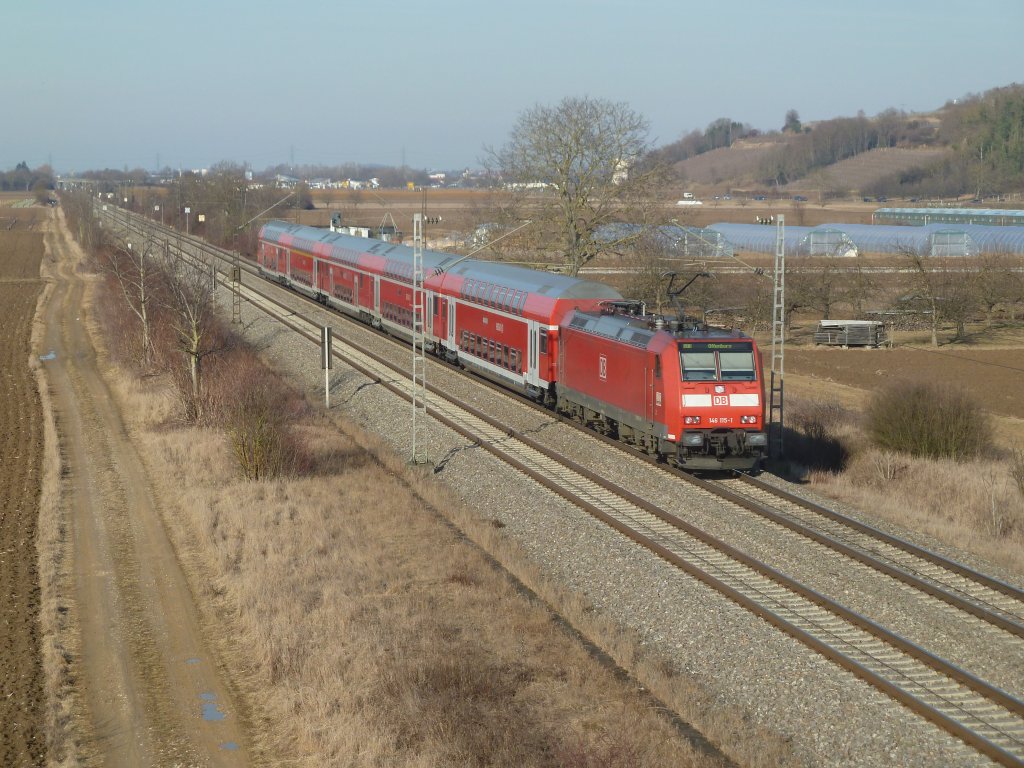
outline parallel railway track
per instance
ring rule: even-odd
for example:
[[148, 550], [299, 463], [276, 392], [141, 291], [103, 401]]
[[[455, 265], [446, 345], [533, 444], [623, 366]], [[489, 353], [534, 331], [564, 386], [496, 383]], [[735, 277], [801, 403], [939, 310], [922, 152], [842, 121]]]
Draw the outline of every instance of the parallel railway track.
[[[1021, 701], [841, 605], [566, 458], [433, 387], [429, 415], [555, 493], [583, 509], [673, 565], [721, 593], [971, 745], [1002, 765], [1024, 765], [1024, 705]], [[983, 620], [1021, 638], [1023, 594], [1017, 589], [840, 515], [749, 478], [717, 483], [686, 477], [709, 492], [761, 515]], [[410, 399], [408, 370], [400, 370], [373, 353], [347, 341], [339, 351], [345, 362], [405, 399]], [[294, 312], [282, 302], [248, 286], [239, 286], [243, 299], [314, 343], [319, 343], [319, 325]], [[218, 258], [232, 260], [222, 252], [190, 238], [181, 242]]]

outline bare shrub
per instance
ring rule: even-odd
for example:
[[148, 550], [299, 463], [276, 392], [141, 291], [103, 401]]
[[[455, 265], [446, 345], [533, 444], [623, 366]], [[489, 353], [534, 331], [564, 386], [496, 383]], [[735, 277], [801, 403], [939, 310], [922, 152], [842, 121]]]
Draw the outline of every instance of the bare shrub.
[[217, 360], [207, 373], [205, 390], [206, 410], [224, 429], [241, 473], [247, 480], [259, 480], [288, 475], [301, 475], [309, 472], [313, 462], [292, 430], [292, 425], [306, 414], [307, 408], [299, 396], [274, 372], [267, 368], [248, 346], [235, 345], [231, 353]]
[[957, 460], [917, 458], [904, 453], [869, 448], [854, 455], [845, 473], [815, 475], [816, 490], [865, 511], [870, 510], [871, 515], [938, 539], [948, 545], [969, 551], [1018, 573], [1024, 573], [1024, 503], [1011, 482], [1010, 465], [1006, 459], [986, 458]]
[[853, 416], [838, 403], [830, 400], [818, 401], [800, 399], [792, 402], [787, 414], [787, 420], [791, 428], [787, 431], [785, 442], [787, 458], [813, 470], [841, 471], [846, 465], [852, 452], [851, 441], [846, 432], [853, 422]]
[[895, 481], [900, 473], [906, 469], [907, 465], [901, 459], [898, 453], [891, 451], [881, 451], [872, 455], [872, 461], [875, 468], [877, 479], [881, 485], [886, 485]]
[[1022, 497], [1024, 497], [1024, 450], [1017, 448], [1012, 451], [1010, 461], [1010, 474], [1016, 485], [1016, 486]]
[[990, 443], [990, 433], [987, 415], [966, 392], [949, 387], [926, 383], [901, 383], [876, 393], [868, 405], [867, 414], [867, 429], [875, 444], [882, 448], [904, 452], [920, 457], [962, 459], [980, 455]]

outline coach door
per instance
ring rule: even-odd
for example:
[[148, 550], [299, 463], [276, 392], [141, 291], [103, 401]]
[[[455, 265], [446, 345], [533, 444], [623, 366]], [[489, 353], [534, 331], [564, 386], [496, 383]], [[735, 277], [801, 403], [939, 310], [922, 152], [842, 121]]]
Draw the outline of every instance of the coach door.
[[528, 321], [527, 325], [528, 331], [527, 369], [526, 374], [526, 383], [539, 387], [541, 385], [539, 373], [539, 336], [541, 325], [535, 321]]
[[454, 350], [457, 348], [456, 335], [456, 316], [457, 302], [453, 300], [450, 302], [446, 302], [448, 315], [447, 322], [447, 337], [449, 350]]

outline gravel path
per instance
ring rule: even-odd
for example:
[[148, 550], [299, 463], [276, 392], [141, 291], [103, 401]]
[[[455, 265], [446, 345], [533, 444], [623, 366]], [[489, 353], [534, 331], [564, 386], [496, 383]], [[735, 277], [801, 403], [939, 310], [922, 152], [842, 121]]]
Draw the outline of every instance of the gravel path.
[[[600, 614], [638, 632], [646, 649], [661, 656], [681, 676], [705, 689], [716, 704], [744, 709], [754, 725], [783, 735], [804, 765], [883, 766], [988, 765], [990, 761], [700, 583], [679, 572], [446, 429], [431, 426], [431, 458], [444, 468], [435, 476], [456, 491], [483, 518], [499, 521], [546, 576], [582, 596]], [[938, 601], [919, 594], [740, 509], [716, 499], [616, 449], [581, 437], [578, 432], [430, 363], [427, 379], [595, 470], [850, 607], [1019, 696], [1024, 687], [1022, 643], [978, 620], [967, 620]], [[386, 438], [400, 453], [408, 451], [410, 406], [336, 361], [331, 376], [331, 410]], [[324, 380], [317, 347], [282, 330], [247, 306], [242, 309], [248, 337], [315, 402], [323, 400]], [[384, 350], [389, 345], [308, 304], [301, 312], [335, 328], [335, 337], [358, 336], [361, 344]]]

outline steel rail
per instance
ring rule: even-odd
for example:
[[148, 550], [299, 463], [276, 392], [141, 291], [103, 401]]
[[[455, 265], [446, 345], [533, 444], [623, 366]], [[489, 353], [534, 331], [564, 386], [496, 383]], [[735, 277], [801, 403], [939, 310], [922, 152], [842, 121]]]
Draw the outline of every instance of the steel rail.
[[885, 532], [875, 527], [772, 485], [758, 478], [747, 475], [736, 475], [741, 481], [793, 504], [799, 505], [817, 514], [828, 518], [917, 557], [922, 558], [962, 576], [1024, 603], [1024, 590], [971, 568], [925, 548]]
[[[771, 508], [756, 499], [735, 491], [719, 483], [710, 483], [699, 478], [689, 478], [691, 482], [720, 498], [727, 500], [751, 512], [935, 598], [955, 608], [1000, 628], [1017, 637], [1024, 637], [1024, 623], [1021, 619], [1024, 604], [980, 584], [971, 590], [969, 579], [958, 577], [968, 586], [949, 584], [950, 579], [943, 580], [940, 567], [943, 559], [936, 554], [931, 574], [915, 573], [914, 562], [901, 562], [889, 555], [867, 549], [864, 545], [842, 540], [842, 533], [828, 533], [797, 518], [791, 513]], [[857, 530], [858, 535], [886, 544], [885, 539]], [[817, 511], [801, 504], [800, 507], [817, 514]], [[822, 515], [829, 520], [836, 520], [830, 515]], [[908, 551], [907, 561], [913, 553]]]

